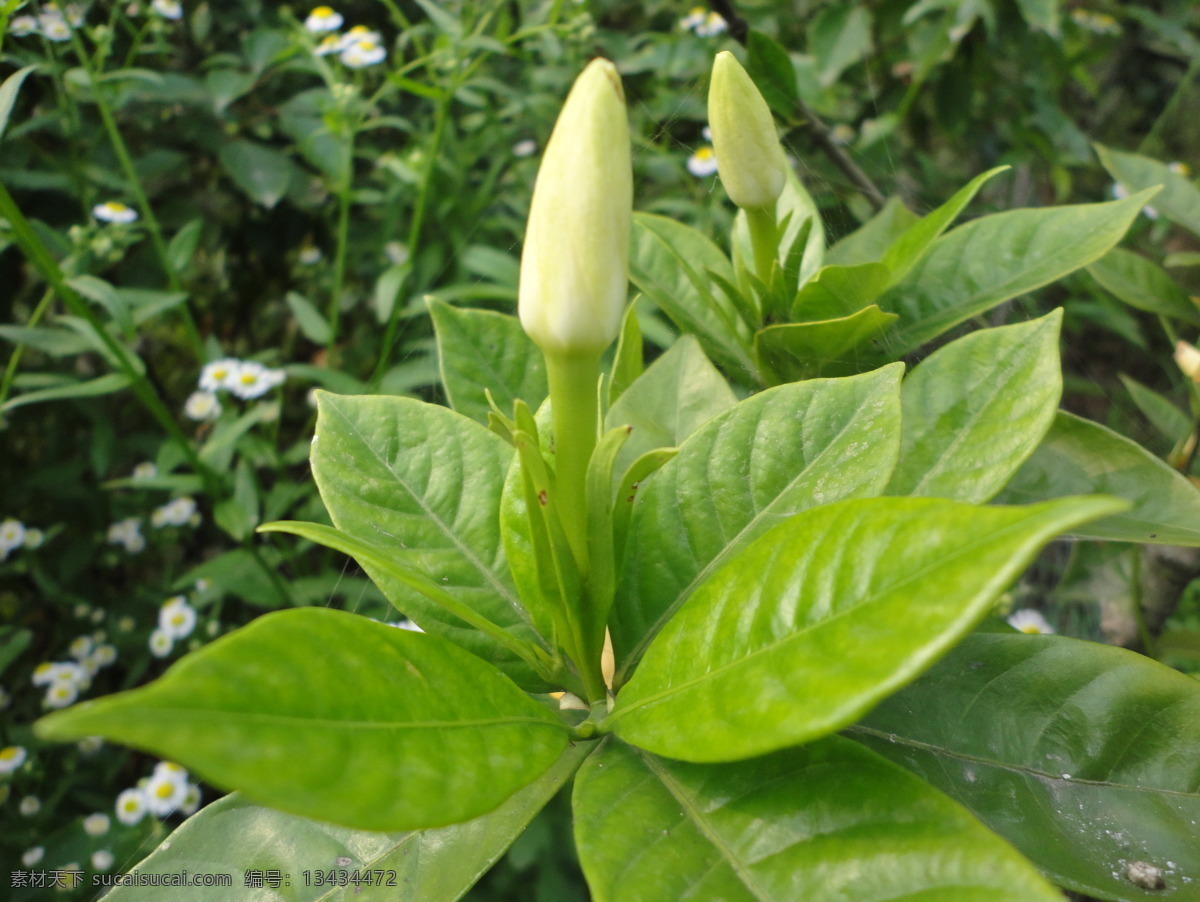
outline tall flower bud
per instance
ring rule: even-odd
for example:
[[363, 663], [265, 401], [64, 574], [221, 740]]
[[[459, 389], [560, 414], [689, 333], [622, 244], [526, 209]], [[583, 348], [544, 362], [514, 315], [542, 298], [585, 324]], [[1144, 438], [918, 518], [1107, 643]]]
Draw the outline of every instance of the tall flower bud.
[[623, 89], [616, 68], [607, 60], [594, 59], [577, 79], [557, 120], [542, 159], [535, 185], [522, 254], [519, 289], [519, 315], [523, 328], [546, 354], [599, 355], [619, 333], [627, 291], [632, 202], [631, 154]]
[[715, 57], [708, 98], [708, 118], [721, 181], [731, 199], [744, 210], [772, 208], [784, 188], [788, 165], [778, 138], [773, 118], [767, 104], [749, 76], [730, 51], [723, 51]]

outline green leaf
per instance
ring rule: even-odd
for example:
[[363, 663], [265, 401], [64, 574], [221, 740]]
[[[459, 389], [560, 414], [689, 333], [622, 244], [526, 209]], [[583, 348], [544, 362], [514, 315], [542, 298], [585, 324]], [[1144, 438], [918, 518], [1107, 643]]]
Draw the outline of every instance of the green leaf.
[[827, 265], [818, 270], [809, 281], [801, 287], [792, 304], [792, 318], [798, 321], [816, 321], [841, 318], [855, 314], [871, 304], [890, 284], [892, 274], [887, 267], [878, 263], [867, 263], [852, 265]]
[[243, 139], [222, 146], [218, 154], [219, 161], [236, 186], [252, 200], [268, 208], [273, 208], [286, 193], [293, 179], [299, 177], [300, 171], [287, 155], [271, 147], [255, 142]]
[[994, 497], [1039, 444], [1053, 422], [1062, 391], [1058, 346], [1062, 309], [1031, 322], [977, 331], [946, 345], [924, 360], [904, 382], [902, 394], [904, 417], [900, 459], [888, 488], [888, 494], [938, 497], [980, 503]]
[[611, 627], [617, 662], [617, 682], [624, 681], [649, 642], [702, 582], [773, 526], [803, 510], [843, 499], [876, 495], [885, 487], [898, 454], [900, 429], [899, 380], [904, 369], [898, 364], [859, 376], [784, 385], [752, 396], [708, 423], [683, 444], [678, 455], [659, 470], [637, 492]]
[[1161, 185], [1163, 191], [1154, 197], [1154, 207], [1166, 217], [1188, 229], [1195, 234], [1200, 235], [1200, 189], [1185, 177], [1174, 172], [1164, 163], [1141, 155], [1118, 151], [1095, 143], [1095, 148], [1102, 164], [1119, 184], [1133, 192]]
[[[336, 899], [358, 902], [393, 902], [400, 886], [405, 897], [423, 902], [453, 902], [461, 897], [494, 863], [548, 801], [568, 780], [594, 744], [578, 743], [569, 747], [549, 770], [491, 812], [461, 824], [412, 832], [390, 833], [353, 830], [262, 807], [235, 793], [214, 802], [181, 825], [162, 846], [128, 872], [141, 875], [182, 873], [203, 861], [205, 872], [230, 874], [240, 898], [259, 898], [243, 889], [245, 872], [277, 870], [292, 877], [287, 899], [293, 902], [313, 902]], [[308, 885], [302, 874], [333, 869], [357, 872], [373, 871], [371, 885]], [[107, 902], [161, 902], [162, 886], [127, 886], [114, 889], [106, 898]], [[230, 888], [188, 887], [188, 902], [228, 902]]]
[[665, 760], [610, 740], [583, 764], [575, 780], [576, 845], [595, 902], [675, 902], [683, 900], [722, 900], [728, 902], [845, 902], [849, 900], [953, 900], [957, 902], [1051, 902], [1062, 899], [1024, 859], [957, 805], [910, 774], [849, 741], [834, 737], [800, 748], [735, 764], [694, 764]]
[[130, 379], [123, 373], [113, 373], [83, 381], [68, 381], [52, 387], [25, 392], [9, 399], [0, 407], [0, 411], [6, 411], [30, 404], [59, 400], [96, 397], [114, 393], [122, 390], [130, 385]]
[[634, 214], [629, 268], [631, 281], [682, 330], [697, 336], [709, 354], [724, 366], [740, 372], [753, 372], [753, 365], [748, 352], [751, 339], [749, 327], [741, 320], [733, 306], [716, 288], [708, 271], [731, 284], [737, 281], [733, 267], [725, 255], [713, 242], [692, 228], [665, 217], [638, 212]]
[[72, 740], [96, 734], [177, 761], [219, 787], [239, 790], [255, 801], [299, 815], [369, 830], [409, 830], [461, 822], [489, 811], [549, 769], [568, 744], [568, 728], [546, 707], [532, 700], [498, 671], [444, 639], [395, 628], [333, 609], [305, 608], [268, 614], [184, 658], [149, 686], [77, 705], [39, 720], [34, 731], [45, 740]]
[[1185, 477], [1134, 442], [1101, 425], [1060, 410], [1043, 443], [1019, 469], [1000, 498], [1006, 502], [1015, 503], [1089, 492], [1103, 493], [1127, 499], [1133, 506], [1127, 511], [1073, 529], [1072, 534], [1081, 538], [1200, 547], [1200, 491]]
[[510, 412], [515, 400], [522, 399], [535, 411], [548, 394], [547, 379], [542, 354], [523, 330], [517, 318], [490, 311], [457, 308], [431, 297], [427, 302], [436, 332], [441, 376], [449, 403], [455, 410], [480, 422], [486, 422], [489, 407], [484, 390], [490, 391], [501, 411]]
[[[1200, 812], [1200, 772], [1196, 765], [1196, 749], [1200, 747], [1200, 683], [1144, 657], [1122, 649], [1060, 637], [989, 633], [972, 635], [918, 681], [883, 703], [849, 734], [886, 757], [905, 766], [962, 803], [1034, 861], [1052, 881], [1090, 896], [1117, 900], [1194, 899], [1200, 878], [1200, 845], [1196, 841]], [[1127, 865], [1140, 860], [1160, 868], [1167, 886], [1158, 891], [1143, 890], [1128, 879]]]
[[99, 304], [109, 315], [116, 326], [128, 336], [132, 335], [135, 327], [128, 304], [120, 292], [110, 283], [93, 275], [83, 274], [66, 280], [66, 284], [85, 297]]
[[1200, 309], [1168, 273], [1148, 259], [1120, 248], [1115, 248], [1088, 267], [1088, 272], [1104, 288], [1125, 303], [1138, 309], [1176, 319], [1195, 325], [1200, 325]]
[[72, 356], [93, 349], [94, 342], [70, 330], [48, 327], [0, 326], [0, 337], [16, 345], [26, 345], [55, 357]]
[[[786, 286], [788, 291], [798, 290], [824, 263], [825, 236], [820, 214], [812, 198], [793, 171], [789, 167], [784, 187], [776, 206], [776, 225], [784, 225], [778, 246], [777, 259], [785, 262], [799, 254], [801, 264], [795, 274], [797, 278], [795, 284]], [[735, 218], [731, 239], [734, 268], [752, 271], [754, 257], [745, 213], [739, 210]], [[796, 246], [802, 240], [804, 245], [802, 250]]]
[[983, 185], [996, 175], [1011, 168], [1005, 165], [988, 170], [973, 179], [937, 209], [914, 223], [901, 234], [888, 248], [881, 261], [892, 273], [891, 284], [897, 284], [924, 255], [932, 244], [953, 222], [971, 201]]
[[24, 651], [30, 644], [33, 634], [30, 629], [20, 629], [10, 626], [0, 627], [0, 675], [4, 672]]
[[795, 70], [786, 50], [765, 33], [750, 29], [746, 42], [747, 52], [746, 70], [766, 101], [776, 114], [786, 119], [795, 116], [799, 97]]
[[188, 222], [172, 237], [167, 249], [167, 260], [172, 270], [177, 273], [183, 273], [189, 266], [193, 257], [203, 229], [203, 219], [198, 217]]
[[633, 431], [618, 457], [616, 471], [622, 472], [641, 455], [654, 449], [676, 446], [706, 422], [734, 405], [736, 398], [725, 380], [709, 361], [693, 336], [685, 335], [651, 365], [621, 396], [611, 407], [605, 419], [605, 430], [625, 425], [632, 426]]
[[837, 3], [823, 8], [812, 21], [807, 30], [808, 50], [817, 60], [819, 79], [822, 86], [828, 87], [836, 82], [843, 71], [867, 55], [872, 49], [871, 29], [873, 20], [870, 11], [864, 6], [854, 3]]
[[835, 503], [801, 513], [765, 533], [704, 582], [654, 639], [629, 683], [622, 688], [607, 723], [618, 736], [652, 752], [688, 761], [719, 761], [746, 758], [815, 739], [851, 723], [879, 701], [920, 674], [974, 627], [1047, 541], [1077, 524], [1120, 508], [1121, 502], [1107, 498], [1073, 498], [1020, 508], [976, 507], [939, 499], [873, 498]]
[[923, 221], [908, 210], [899, 198], [894, 197], [888, 199], [883, 208], [864, 224], [829, 248], [824, 258], [827, 264], [850, 265], [881, 261], [891, 245], [915, 224]]
[[[514, 449], [485, 427], [446, 408], [400, 397], [330, 395], [318, 392], [318, 419], [311, 460], [314, 478], [335, 526], [349, 535], [390, 551], [412, 568], [440, 579], [444, 590], [520, 640], [537, 644], [537, 638], [515, 592], [500, 539], [498, 523], [501, 486]], [[490, 637], [465, 626], [420, 593], [392, 579], [371, 564], [363, 568], [390, 601], [425, 630], [446, 637], [491, 662], [529, 689], [547, 689], [526, 665]]]
[[37, 69], [37, 65], [31, 65], [22, 68], [8, 76], [0, 87], [0, 139], [2, 139], [7, 127], [11, 112], [23, 82], [27, 76]]
[[636, 313], [637, 299], [630, 304], [624, 314], [621, 331], [613, 360], [608, 386], [608, 403], [610, 407], [644, 371], [644, 354], [642, 334]]
[[892, 355], [905, 354], [962, 322], [1010, 298], [1030, 292], [1100, 258], [1119, 241], [1152, 193], [1144, 192], [1127, 199], [1105, 203], [1010, 211], [977, 219], [939, 238], [903, 281], [890, 290], [880, 305], [902, 316], [890, 338], [889, 350]]
[[1043, 31], [1055, 38], [1060, 37], [1060, 19], [1059, 0], [1017, 0], [1017, 4], [1023, 17], [1030, 28]]
[[323, 346], [329, 343], [331, 335], [329, 324], [324, 315], [306, 297], [295, 291], [288, 291], [285, 300], [305, 338], [314, 343]]
[[1191, 430], [1191, 422], [1189, 416], [1169, 399], [1124, 374], [1118, 374], [1137, 407], [1150, 422], [1168, 441], [1176, 442], [1183, 438]]
[[878, 344], [877, 340], [896, 320], [898, 315], [880, 310], [878, 305], [872, 304], [855, 313], [838, 319], [770, 326], [755, 335], [756, 352], [764, 370], [778, 381], [789, 381], [809, 378], [835, 371], [853, 370], [875, 355], [868, 352], [874, 348], [858, 350], [868, 343]]

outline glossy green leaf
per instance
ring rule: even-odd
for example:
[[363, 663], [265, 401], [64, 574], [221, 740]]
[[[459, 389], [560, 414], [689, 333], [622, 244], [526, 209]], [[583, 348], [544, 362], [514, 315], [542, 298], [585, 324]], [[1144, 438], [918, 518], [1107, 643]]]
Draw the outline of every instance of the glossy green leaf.
[[1043, 286], [1100, 258], [1119, 241], [1153, 192], [1147, 191], [1126, 199], [1105, 203], [1010, 211], [977, 219], [939, 238], [903, 280], [886, 294], [880, 306], [900, 314], [901, 319], [890, 337], [889, 350], [894, 356], [906, 353], [964, 321], [1004, 301]]
[[742, 759], [811, 740], [851, 723], [881, 699], [913, 679], [973, 628], [1045, 543], [1059, 533], [1122, 506], [1115, 498], [1074, 498], [1025, 507], [977, 507], [939, 499], [873, 498], [835, 503], [801, 513], [766, 532], [703, 582], [651, 643], [630, 682], [621, 689], [608, 723], [618, 736], [652, 752], [694, 762]]
[[842, 738], [831, 737], [804, 747], [734, 764], [691, 764], [663, 759], [610, 740], [582, 765], [575, 782], [576, 846], [595, 902], [681, 902], [685, 900], [722, 900], [726, 902], [862, 902], [869, 900], [953, 900], [957, 902], [1051, 902], [1062, 899], [1023, 858], [953, 802], [898, 767]]
[[620, 683], [660, 628], [670, 619], [697, 586], [767, 530], [800, 511], [839, 500], [878, 494], [886, 484], [898, 455], [900, 428], [899, 380], [904, 369], [898, 364], [864, 375], [833, 380], [813, 380], [781, 386], [753, 396], [705, 425], [682, 445], [679, 454], [644, 483], [634, 506], [622, 576], [618, 586], [611, 627]]
[[1159, 266], [1146, 258], [1121, 248], [1115, 248], [1087, 268], [1088, 272], [1103, 287], [1122, 301], [1138, 309], [1180, 320], [1200, 326], [1200, 309], [1188, 296], [1174, 279]]
[[130, 379], [123, 373], [112, 373], [84, 381], [66, 380], [59, 384], [51, 387], [24, 392], [9, 399], [0, 407], [0, 411], [8, 411], [22, 406], [49, 401], [103, 396], [123, 390], [130, 385]]
[[867, 55], [872, 49], [872, 15], [868, 8], [859, 4], [843, 2], [825, 6], [813, 19], [807, 30], [807, 49], [817, 60], [817, 69], [821, 86], [828, 87], [835, 83], [843, 71]]
[[1200, 189], [1187, 178], [1171, 170], [1166, 164], [1148, 157], [1115, 150], [1095, 143], [1095, 148], [1101, 162], [1117, 182], [1132, 192], [1162, 185], [1162, 192], [1154, 197], [1154, 208], [1167, 217], [1200, 236]]
[[489, 408], [484, 389], [490, 391], [501, 411], [510, 412], [514, 401], [521, 398], [535, 411], [548, 394], [546, 374], [542, 355], [523, 330], [517, 318], [486, 310], [456, 308], [437, 299], [429, 299], [428, 304], [436, 332], [441, 376], [449, 403], [455, 410], [480, 422], [486, 422]]
[[1042, 444], [1017, 472], [1001, 496], [1007, 504], [1090, 492], [1103, 493], [1127, 499], [1133, 506], [1127, 511], [1073, 528], [1072, 533], [1082, 538], [1200, 547], [1200, 491], [1184, 476], [1134, 442], [1101, 425], [1060, 411]]
[[1188, 433], [1191, 427], [1190, 417], [1172, 401], [1124, 374], [1119, 374], [1120, 379], [1138, 408], [1163, 437], [1172, 442], [1178, 441]]
[[897, 318], [896, 314], [882, 311], [878, 305], [872, 304], [853, 314], [836, 319], [769, 326], [755, 334], [755, 348], [763, 370], [780, 382], [811, 378], [831, 372], [853, 371], [875, 356], [876, 347]]
[[204, 222], [203, 218], [198, 217], [186, 223], [171, 239], [167, 249], [167, 259], [171, 269], [177, 273], [184, 273], [191, 263], [201, 236]]
[[710, 363], [694, 337], [685, 335], [651, 365], [621, 396], [611, 407], [605, 419], [605, 429], [628, 425], [634, 429], [617, 460], [616, 472], [622, 472], [641, 455], [657, 448], [677, 446], [706, 422], [734, 405], [736, 399], [723, 376]]
[[[986, 824], [1012, 842], [1057, 883], [1092, 896], [1111, 900], [1200, 899], [1200, 766], [1200, 682], [1127, 650], [1060, 637], [992, 633], [972, 635], [916, 683], [885, 701], [849, 734], [895, 762], [906, 766], [971, 809]], [[1138, 860], [1160, 868], [1166, 886], [1157, 892], [1138, 887], [1128, 877], [1127, 865]]]
[[904, 421], [900, 459], [888, 488], [888, 494], [938, 497], [980, 503], [994, 496], [1039, 444], [1053, 422], [1062, 391], [1058, 346], [1062, 310], [1027, 323], [977, 331], [946, 345], [924, 360], [905, 380], [902, 393]]
[[10, 74], [0, 86], [0, 139], [6, 130], [13, 106], [19, 93], [22, 84], [28, 75], [37, 69], [37, 65], [28, 65]]
[[637, 300], [626, 309], [623, 319], [621, 331], [614, 356], [608, 383], [608, 403], [610, 407], [620, 396], [644, 371], [644, 352], [642, 335], [636, 314]]
[[0, 326], [0, 338], [10, 342], [15, 345], [23, 345], [31, 347], [55, 357], [72, 356], [93, 349], [95, 342], [75, 332], [66, 329], [45, 327]]
[[888, 198], [883, 208], [865, 223], [830, 247], [825, 254], [826, 264], [850, 265], [880, 261], [896, 240], [921, 219], [907, 209], [899, 198]]
[[286, 193], [293, 179], [300, 177], [300, 171], [288, 156], [272, 147], [249, 140], [241, 139], [222, 146], [218, 153], [219, 161], [236, 186], [252, 200], [268, 208], [273, 208]]
[[[262, 807], [235, 793], [220, 799], [190, 818], [164, 844], [128, 872], [142, 875], [190, 873], [231, 874], [234, 895], [245, 902], [318, 902], [322, 900], [353, 902], [394, 902], [398, 895], [422, 902], [453, 902], [461, 897], [493, 864], [547, 802], [565, 784], [593, 745], [580, 743], [569, 747], [549, 770], [491, 812], [464, 823], [401, 834], [354, 830]], [[159, 886], [117, 888], [104, 898], [109, 902], [161, 902], [164, 890]], [[316, 886], [316, 871], [371, 872], [372, 885]], [[245, 872], [277, 870], [292, 877], [287, 891], [266, 887], [254, 889], [244, 887]], [[228, 902], [231, 888], [188, 887], [188, 902]]]
[[1017, 4], [1024, 19], [1031, 28], [1040, 30], [1056, 38], [1060, 36], [1060, 17], [1059, 0], [1017, 0]]
[[285, 297], [286, 303], [303, 335], [310, 341], [319, 345], [327, 345], [331, 335], [330, 326], [324, 315], [306, 297], [295, 291], [289, 291]]
[[[481, 425], [446, 408], [400, 397], [334, 395], [318, 392], [318, 421], [311, 458], [313, 475], [335, 527], [395, 554], [416, 570], [439, 578], [444, 590], [523, 641], [536, 642], [534, 632], [516, 594], [500, 540], [498, 521], [501, 488], [513, 448]], [[394, 605], [427, 631], [444, 636], [498, 666], [528, 689], [546, 688], [523, 663], [489, 637], [464, 625], [415, 591], [368, 565], [363, 568]]]
[[794, 116], [799, 98], [795, 69], [785, 49], [769, 36], [756, 30], [750, 30], [746, 43], [747, 53], [746, 70], [769, 105], [777, 115], [787, 118]]
[[420, 829], [464, 821], [489, 811], [549, 769], [568, 744], [567, 725], [489, 665], [444, 639], [395, 628], [334, 609], [304, 608], [268, 614], [177, 662], [162, 678], [145, 687], [77, 705], [39, 720], [34, 730], [45, 740], [70, 740], [95, 735], [143, 749], [179, 763], [221, 788], [240, 790], [255, 801], [296, 814], [363, 829], [390, 830]]
[[889, 246], [881, 261], [892, 273], [891, 284], [899, 282], [924, 255], [932, 244], [958, 217], [984, 184], [998, 174], [1011, 168], [1007, 166], [998, 166], [977, 176], [939, 207], [910, 226]]
[[694, 229], [665, 217], [638, 212], [634, 214], [629, 268], [631, 280], [643, 294], [661, 308], [680, 329], [697, 337], [710, 355], [723, 365], [741, 372], [753, 371], [748, 349], [751, 338], [749, 329], [709, 276], [710, 271], [731, 284], [736, 281], [733, 267], [728, 258], [712, 241]]
[[891, 280], [891, 271], [880, 263], [866, 263], [848, 266], [828, 265], [821, 268], [798, 292], [792, 306], [792, 319], [799, 321], [815, 321], [841, 318], [858, 312], [873, 302], [888, 286]]

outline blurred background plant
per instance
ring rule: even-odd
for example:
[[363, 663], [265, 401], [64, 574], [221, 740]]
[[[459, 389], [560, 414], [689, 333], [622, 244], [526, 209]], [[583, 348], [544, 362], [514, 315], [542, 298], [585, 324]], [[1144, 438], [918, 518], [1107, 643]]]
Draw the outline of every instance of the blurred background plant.
[[[1200, 144], [1200, 8], [1187, 0], [1134, 4], [1040, 0], [916, 0], [677, 3], [588, 0], [357, 0], [330, 7], [184, 2], [62, 4], [0, 0], [0, 329], [8, 354], [0, 378], [4, 466], [0, 471], [0, 859], [18, 867], [128, 870], [196, 803], [215, 795], [165, 764], [91, 742], [67, 749], [40, 745], [27, 727], [43, 710], [147, 682], [182, 654], [274, 607], [335, 604], [393, 622], [400, 618], [342, 556], [253, 532], [266, 519], [324, 520], [307, 472], [311, 389], [440, 397], [438, 359], [425, 297], [512, 312], [519, 250], [537, 159], [571, 79], [597, 53], [617, 61], [631, 102], [637, 209], [684, 222], [712, 237], [728, 230], [735, 210], [718, 189], [704, 106], [714, 53], [748, 43], [748, 67], [770, 104], [833, 243], [868, 222], [929, 212], [975, 175], [1001, 164], [1013, 170], [982, 187], [966, 217], [1019, 207], [1097, 201], [1165, 184], [1120, 250], [1047, 289], [1003, 303], [975, 324], [1003, 325], [1065, 305], [1066, 406], [1140, 442], [1194, 478], [1200, 373], [1190, 351], [1200, 326], [1200, 197], [1194, 178]], [[1011, 594], [1014, 607], [1040, 609], [1049, 628], [1137, 646], [1182, 669], [1200, 673], [1200, 562], [1190, 551], [1085, 543], [1057, 546]], [[565, 831], [562, 808], [552, 807], [469, 898], [584, 898], [575, 862], [544, 853]], [[643, 300], [638, 315], [651, 354], [673, 342], [671, 321]]]

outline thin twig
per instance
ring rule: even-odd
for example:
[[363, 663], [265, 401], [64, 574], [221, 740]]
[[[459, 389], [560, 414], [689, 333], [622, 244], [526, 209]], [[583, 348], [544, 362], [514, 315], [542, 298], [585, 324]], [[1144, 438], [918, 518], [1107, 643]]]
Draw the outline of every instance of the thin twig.
[[[817, 144], [825, 154], [852, 182], [865, 197], [875, 210], [881, 210], [886, 202], [886, 197], [867, 175], [832, 137], [830, 127], [798, 97], [795, 107], [799, 117], [809, 128]], [[730, 36], [740, 44], [746, 46], [750, 29], [745, 19], [738, 14], [730, 0], [712, 0], [712, 8], [726, 20]]]

